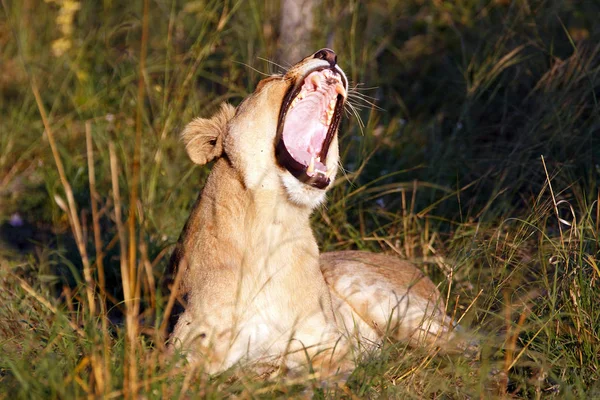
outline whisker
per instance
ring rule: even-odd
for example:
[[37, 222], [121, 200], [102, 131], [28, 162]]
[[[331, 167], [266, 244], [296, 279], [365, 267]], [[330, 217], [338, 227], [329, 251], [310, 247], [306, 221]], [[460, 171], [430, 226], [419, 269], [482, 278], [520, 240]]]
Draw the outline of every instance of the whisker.
[[360, 111], [364, 110], [366, 107], [365, 105], [357, 104], [353, 102], [347, 101], [349, 107], [351, 106], [357, 110]]
[[244, 66], [260, 74], [269, 77], [267, 76], [272, 76], [272, 74], [269, 74], [261, 71], [255, 68], [248, 64], [241, 62], [237, 61], [233, 61], [233, 62]]
[[365, 91], [370, 90], [375, 90], [380, 88], [378, 86], [374, 87], [360, 87], [364, 85], [364, 83], [355, 83], [351, 82], [352, 88], [352, 89], [357, 90], [363, 90]]
[[355, 97], [363, 99], [368, 99], [374, 101], [378, 100], [377, 99], [376, 97], [370, 96], [360, 92], [356, 91], [356, 89], [355, 88], [351, 88], [348, 93]]
[[367, 108], [374, 109], [378, 111], [384, 111], [386, 110], [382, 108], [377, 105], [373, 102], [363, 99], [356, 99], [352, 98], [354, 99], [348, 99], [347, 102], [351, 104], [357, 108], [361, 110]]
[[280, 68], [280, 73], [284, 74], [292, 67], [289, 64], [287, 68], [275, 62], [265, 58], [261, 57], [256, 57], [260, 60], [264, 61], [277, 67]]
[[378, 89], [378, 87], [360, 87], [364, 84], [351, 82], [349, 85], [347, 101], [353, 105], [355, 109], [361, 110], [367, 107], [380, 111], [386, 111], [380, 107], [376, 103], [378, 99], [374, 97], [362, 92], [363, 91], [372, 91]]
[[348, 91], [348, 102], [350, 102], [357, 107], [360, 108], [368, 106], [375, 109], [379, 111], [384, 111], [384, 109], [380, 107], [375, 103], [377, 99], [354, 91]]
[[365, 126], [363, 121], [358, 111], [351, 103], [347, 102], [346, 104], [347, 104], [349, 108], [356, 118], [360, 129], [361, 131], [361, 135], [365, 136], [364, 135], [364, 128]]
[[350, 180], [349, 175], [348, 177], [348, 172], [344, 167], [341, 160], [338, 160], [338, 169], [341, 173], [346, 181], [347, 182], [354, 186]]
[[349, 90], [356, 92], [362, 95], [371, 97], [361, 92], [374, 91], [378, 89], [380, 88], [378, 86], [372, 87], [364, 87], [362, 83], [359, 83], [349, 82]]

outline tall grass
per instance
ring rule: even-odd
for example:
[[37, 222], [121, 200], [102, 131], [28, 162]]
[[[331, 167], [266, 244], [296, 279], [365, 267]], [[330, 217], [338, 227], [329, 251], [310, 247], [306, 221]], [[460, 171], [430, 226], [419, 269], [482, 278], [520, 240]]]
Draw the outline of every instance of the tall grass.
[[322, 250], [358, 248], [392, 253], [415, 261], [438, 283], [448, 300], [448, 312], [483, 343], [479, 361], [434, 354], [387, 342], [378, 353], [367, 354], [346, 385], [322, 388], [316, 382], [257, 377], [245, 369], [208, 377], [193, 366], [166, 357], [162, 351], [169, 293], [162, 292], [160, 282], [169, 254], [209, 169], [194, 167], [186, 160], [177, 135], [192, 117], [210, 114], [223, 100], [238, 104], [263, 75], [279, 69], [265, 60], [275, 59], [279, 7], [275, 3], [203, 1], [102, 2], [3, 0], [0, 27], [0, 293], [0, 397], [74, 397], [305, 397], [309, 395], [333, 397], [544, 397], [591, 398], [599, 396], [600, 312], [600, 206], [599, 32], [595, 19], [600, 7], [590, 2], [532, 1], [418, 1], [322, 2], [313, 47], [332, 46], [356, 89], [351, 100], [363, 125], [350, 110], [342, 127], [341, 148], [345, 169], [330, 195], [328, 205], [314, 213], [314, 227]]

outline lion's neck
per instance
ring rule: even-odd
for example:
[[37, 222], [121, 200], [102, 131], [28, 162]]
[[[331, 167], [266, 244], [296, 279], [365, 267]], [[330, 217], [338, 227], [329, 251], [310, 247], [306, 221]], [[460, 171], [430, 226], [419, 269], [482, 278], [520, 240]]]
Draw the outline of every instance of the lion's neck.
[[206, 260], [222, 259], [225, 252], [228, 266], [239, 266], [246, 271], [252, 270], [253, 276], [264, 274], [271, 276], [275, 273], [281, 273], [282, 269], [299, 267], [293, 264], [312, 264], [318, 267], [318, 249], [309, 223], [310, 209], [296, 206], [288, 200], [284, 190], [256, 189], [251, 191], [244, 187], [241, 178], [226, 159], [220, 159], [215, 164], [208, 180], [197, 208], [191, 216], [194, 220], [198, 234], [192, 246], [201, 252], [198, 256]]
[[[251, 337], [256, 327], [266, 327], [275, 335], [291, 335], [297, 321], [311, 321], [309, 326], [326, 327], [333, 319], [330, 294], [319, 266], [319, 251], [309, 223], [310, 210], [296, 207], [284, 197], [286, 193], [263, 190], [248, 190], [244, 186], [241, 179], [225, 159], [219, 159], [213, 168], [202, 195], [187, 224], [184, 243], [187, 263], [181, 286], [184, 292], [194, 297], [189, 299], [190, 310], [198, 314], [200, 319], [211, 318], [225, 318], [220, 323], [227, 325], [240, 323], [248, 329]], [[258, 335], [268, 341], [275, 338], [262, 334]]]

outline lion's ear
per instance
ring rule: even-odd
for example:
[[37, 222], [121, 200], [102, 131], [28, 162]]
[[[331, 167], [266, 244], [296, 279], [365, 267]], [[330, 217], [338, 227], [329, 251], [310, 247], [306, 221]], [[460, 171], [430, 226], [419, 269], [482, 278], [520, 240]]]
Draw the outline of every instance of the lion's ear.
[[227, 103], [222, 103], [218, 112], [209, 119], [197, 118], [190, 122], [183, 131], [181, 136], [185, 144], [187, 153], [193, 162], [200, 165], [205, 164], [222, 155], [223, 150], [222, 141], [227, 129], [228, 122], [235, 115], [235, 108], [231, 105]]

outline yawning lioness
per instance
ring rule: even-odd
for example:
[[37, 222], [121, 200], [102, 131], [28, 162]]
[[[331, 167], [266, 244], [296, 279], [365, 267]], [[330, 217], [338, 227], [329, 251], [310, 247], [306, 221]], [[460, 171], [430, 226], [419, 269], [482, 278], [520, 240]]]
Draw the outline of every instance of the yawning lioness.
[[206, 184], [188, 219], [172, 259], [172, 268], [178, 272], [173, 289], [184, 295], [185, 307], [176, 324], [170, 340], [171, 346], [185, 352], [188, 359], [203, 362], [208, 373], [222, 370], [240, 362], [295, 369], [309, 363], [324, 374], [351, 369], [356, 349], [379, 343], [384, 335], [416, 344], [425, 343], [443, 345], [451, 335], [451, 322], [444, 312], [444, 304], [435, 285], [411, 264], [390, 256], [354, 251], [320, 253], [308, 220], [312, 210], [323, 202], [336, 174], [339, 158], [337, 133], [348, 91], [348, 82], [332, 50], [322, 49], [291, 67], [285, 75], [274, 75], [261, 81], [254, 92], [236, 108], [225, 103], [211, 119], [195, 119], [184, 129], [183, 137], [189, 157], [198, 165], [217, 159]]

